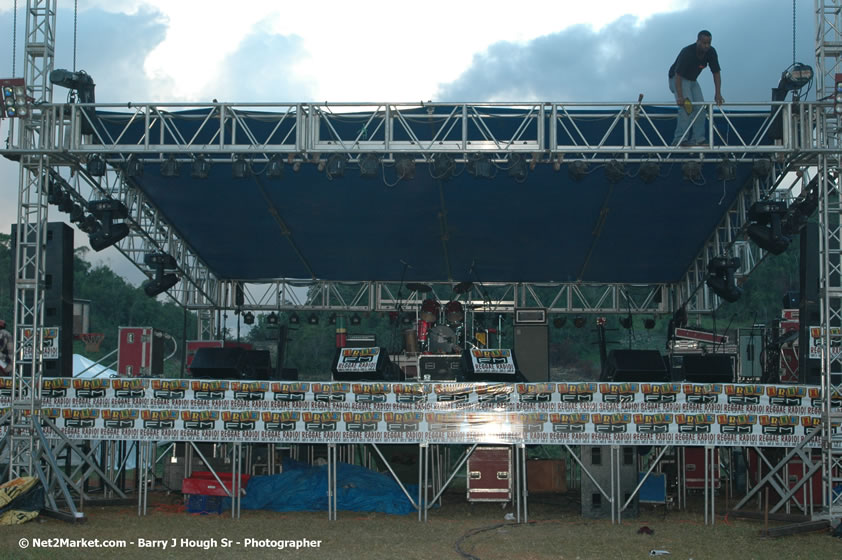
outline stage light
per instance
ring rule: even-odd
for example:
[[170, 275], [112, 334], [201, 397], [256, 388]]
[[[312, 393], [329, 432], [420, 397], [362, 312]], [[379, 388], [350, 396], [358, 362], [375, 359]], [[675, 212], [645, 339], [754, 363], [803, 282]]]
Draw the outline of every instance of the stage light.
[[638, 174], [642, 181], [647, 184], [651, 184], [660, 177], [660, 165], [654, 162], [647, 161], [642, 163], [641, 163]]
[[244, 324], [248, 325], [252, 325], [255, 321], [255, 317], [253, 313], [249, 312], [245, 312], [243, 315], [243, 320]]
[[180, 174], [180, 165], [173, 154], [170, 154], [167, 159], [163, 161], [161, 165], [160, 172], [163, 177], [178, 177]]
[[446, 180], [451, 176], [454, 165], [454, 158], [448, 154], [437, 154], [433, 160], [431, 166], [431, 174], [434, 180]]
[[173, 273], [166, 272], [177, 269], [177, 262], [174, 257], [166, 253], [160, 252], [153, 252], [144, 255], [144, 264], [154, 270], [154, 277], [143, 282], [143, 289], [147, 296], [154, 297], [166, 291], [176, 285], [179, 281], [179, 277]]
[[528, 175], [528, 169], [527, 164], [524, 158], [521, 154], [513, 154], [510, 159], [510, 164], [508, 170], [508, 175], [518, 182], [522, 182], [525, 181]]
[[143, 176], [144, 166], [142, 162], [135, 158], [135, 156], [130, 156], [126, 163], [126, 167], [125, 167], [127, 176], [133, 178], [138, 178]]
[[266, 324], [272, 326], [278, 325], [279, 323], [279, 319], [278, 315], [274, 312], [270, 312], [270, 313], [266, 318]]
[[767, 177], [771, 173], [772, 165], [770, 159], [758, 159], [753, 162], [752, 172], [755, 177], [759, 179], [763, 179]]
[[345, 157], [339, 154], [334, 154], [329, 157], [324, 169], [327, 176], [330, 180], [334, 177], [340, 177], [344, 176], [346, 161]]
[[492, 163], [488, 156], [479, 154], [481, 155], [472, 155], [468, 162], [467, 167], [468, 173], [478, 178], [492, 179], [496, 174]]
[[747, 226], [746, 231], [751, 240], [761, 248], [775, 255], [783, 253], [789, 245], [791, 239], [782, 233], [782, 221], [787, 212], [786, 203], [781, 201], [757, 201], [750, 207], [747, 218], [753, 222]]
[[570, 177], [576, 181], [581, 181], [589, 172], [589, 167], [587, 162], [583, 160], [578, 160], [570, 162], [568, 166], [568, 173]]
[[[56, 85], [70, 89], [72, 94], [75, 92], [76, 99], [71, 99], [72, 103], [78, 100], [79, 103], [87, 104], [91, 104], [95, 103], [95, 84], [92, 78], [83, 70], [71, 72], [67, 70], [57, 69], [50, 72], [50, 82]], [[81, 109], [84, 118], [81, 119], [81, 130], [82, 134], [93, 134], [94, 130], [91, 122], [95, 118], [95, 109], [92, 107], [85, 107]]]
[[74, 203], [69, 193], [64, 193], [63, 195], [57, 204], [58, 209], [62, 212], [69, 213], [73, 208]]
[[706, 284], [716, 295], [725, 300], [732, 303], [738, 300], [742, 293], [742, 289], [736, 285], [735, 272], [740, 266], [740, 260], [736, 258], [717, 257], [710, 260], [708, 264]]
[[85, 217], [85, 211], [81, 206], [77, 204], [73, 204], [73, 206], [69, 212], [69, 218], [72, 223], [77, 224], [83, 221]]
[[232, 163], [232, 177], [236, 179], [240, 179], [248, 177], [251, 173], [250, 163], [242, 155], [238, 155]]
[[792, 66], [783, 72], [778, 87], [787, 90], [799, 90], [809, 83], [813, 78], [814, 73], [811, 66], [800, 63], [794, 63]]
[[307, 320], [309, 325], [318, 325], [319, 323], [319, 318], [314, 312], [309, 315], [308, 320]]
[[697, 162], [690, 161], [692, 162], [684, 162], [681, 167], [683, 178], [689, 182], [698, 183], [702, 182], [704, 178], [701, 171], [701, 165]]
[[106, 169], [106, 164], [104, 160], [99, 154], [93, 154], [88, 157], [86, 167], [88, 174], [95, 177], [100, 177], [105, 175]]
[[293, 325], [297, 325], [300, 324], [300, 319], [296, 312], [292, 312], [289, 317], [288, 319], [288, 323]]
[[736, 179], [736, 164], [732, 161], [728, 159], [723, 159], [717, 166], [716, 171], [717, 175], [717, 179], [721, 181], [730, 181]]
[[610, 160], [605, 166], [605, 176], [609, 183], [614, 184], [618, 183], [626, 176], [625, 169], [625, 164], [616, 160]]
[[337, 317], [336, 313], [331, 313], [328, 320], [329, 325], [336, 325], [337, 321]]
[[0, 79], [0, 88], [3, 92], [0, 96], [0, 118], [24, 118], [30, 115], [29, 99], [26, 95], [25, 81], [21, 78], [12, 78], [10, 79]]
[[643, 321], [644, 327], [646, 330], [650, 330], [654, 329], [656, 322], [654, 318], [645, 318]]
[[586, 320], [584, 316], [580, 315], [574, 318], [574, 326], [577, 328], [583, 328], [586, 324]]
[[413, 322], [413, 318], [411, 315], [407, 314], [402, 314], [401, 320], [401, 324], [402, 324], [406, 326], [411, 325]]
[[380, 159], [374, 154], [365, 154], [359, 158], [359, 163], [360, 177], [368, 179], [373, 179], [379, 177], [379, 171]]
[[198, 154], [193, 161], [191, 167], [191, 177], [197, 179], [206, 179], [209, 175], [211, 164], [204, 156]]
[[396, 171], [399, 179], [410, 180], [415, 178], [415, 169], [416, 165], [414, 159], [408, 156], [401, 156], [396, 159]]
[[128, 215], [128, 211], [125, 205], [119, 201], [111, 199], [104, 199], [88, 202], [89, 211], [96, 216], [101, 223], [101, 227], [99, 228], [90, 235], [89, 242], [92, 249], [96, 251], [100, 251], [115, 244], [124, 238], [129, 234], [129, 228], [127, 224], [123, 223], [114, 223], [114, 219], [125, 219]]
[[555, 317], [553, 320], [553, 324], [554, 328], [560, 329], [561, 328], [566, 324], [566, 317]]
[[267, 178], [282, 178], [284, 169], [284, 164], [283, 160], [279, 154], [274, 154], [270, 159], [266, 166], [265, 170], [265, 174]]
[[632, 318], [630, 315], [625, 317], [620, 317], [619, 322], [623, 328], [629, 329], [632, 328], [633, 324]]
[[354, 326], [358, 326], [361, 324], [361, 320], [360, 316], [356, 313], [355, 313], [351, 316], [350, 320], [350, 324]]

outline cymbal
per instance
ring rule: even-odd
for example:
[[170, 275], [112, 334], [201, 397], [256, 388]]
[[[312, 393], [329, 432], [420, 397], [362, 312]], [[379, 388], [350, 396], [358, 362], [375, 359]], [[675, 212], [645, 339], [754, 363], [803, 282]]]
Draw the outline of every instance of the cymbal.
[[431, 286], [421, 283], [407, 283], [405, 287], [411, 291], [422, 293], [426, 293], [432, 291]]
[[461, 282], [456, 285], [453, 289], [454, 293], [459, 294], [470, 292], [473, 286], [473, 282], [467, 281], [465, 282]]

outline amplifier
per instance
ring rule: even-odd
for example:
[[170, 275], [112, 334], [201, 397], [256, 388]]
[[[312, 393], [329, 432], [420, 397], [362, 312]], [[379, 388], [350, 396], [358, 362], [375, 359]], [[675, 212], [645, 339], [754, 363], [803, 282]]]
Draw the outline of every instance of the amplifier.
[[462, 375], [461, 354], [429, 354], [431, 355], [424, 354], [419, 356], [418, 361], [418, 379], [424, 381], [457, 381]]
[[346, 347], [355, 348], [361, 348], [376, 347], [376, 334], [348, 334], [346, 337]]

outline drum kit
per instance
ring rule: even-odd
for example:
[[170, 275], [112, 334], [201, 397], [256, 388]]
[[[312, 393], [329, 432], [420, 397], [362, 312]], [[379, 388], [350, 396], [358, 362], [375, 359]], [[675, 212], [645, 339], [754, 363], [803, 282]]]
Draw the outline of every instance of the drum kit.
[[[422, 301], [416, 327], [412, 329], [407, 329], [404, 333], [407, 352], [436, 353], [446, 354], [461, 353], [463, 349], [461, 342], [465, 340], [465, 307], [458, 299], [462, 294], [470, 292], [473, 285], [471, 282], [463, 282], [456, 285], [453, 290], [453, 298], [442, 308], [440, 302], [429, 296]], [[429, 294], [433, 291], [429, 285], [418, 283], [409, 283], [405, 286], [412, 292], [420, 294]]]

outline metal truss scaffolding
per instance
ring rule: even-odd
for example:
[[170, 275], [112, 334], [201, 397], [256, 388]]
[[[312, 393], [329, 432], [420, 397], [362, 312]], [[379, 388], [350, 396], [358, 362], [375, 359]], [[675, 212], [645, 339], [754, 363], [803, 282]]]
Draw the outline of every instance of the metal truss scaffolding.
[[[712, 133], [707, 147], [674, 148], [656, 123], [673, 118], [675, 113], [640, 103], [488, 103], [254, 104], [220, 103], [193, 105], [167, 103], [138, 105], [53, 103], [49, 76], [54, 60], [56, 0], [27, 0], [24, 78], [34, 107], [31, 117], [12, 122], [12, 143], [2, 154], [20, 161], [15, 281], [13, 405], [6, 440], [10, 453], [9, 476], [37, 475], [52, 493], [64, 499], [50, 502], [56, 509], [65, 506], [75, 515], [69, 480], [58, 474], [52, 446], [71, 447], [58, 429], [40, 417], [46, 237], [48, 185], [60, 180], [65, 190], [86, 201], [111, 197], [127, 207], [130, 232], [116, 247], [149, 276], [143, 255], [159, 250], [175, 257], [181, 282], [168, 293], [182, 305], [199, 311], [199, 338], [212, 338], [215, 312], [226, 309], [414, 310], [420, 305], [420, 294], [402, 292], [398, 283], [378, 282], [349, 283], [274, 278], [244, 285], [245, 303], [235, 304], [237, 278], [219, 278], [125, 172], [127, 161], [160, 162], [170, 156], [186, 162], [198, 157], [228, 162], [240, 155], [267, 162], [277, 154], [293, 165], [320, 163], [336, 153], [351, 163], [370, 153], [393, 163], [399, 154], [427, 164], [443, 153], [463, 163], [481, 154], [500, 164], [518, 155], [532, 165], [560, 165], [571, 160], [677, 163], [763, 160], [769, 164], [736, 199], [685, 274], [676, 284], [638, 285], [588, 285], [580, 283], [474, 284], [465, 300], [475, 310], [509, 312], [525, 307], [542, 307], [550, 312], [617, 313], [669, 313], [681, 305], [698, 314], [713, 311], [721, 301], [704, 286], [707, 264], [713, 257], [738, 256], [743, 264], [737, 275], [746, 276], [765, 254], [744, 239], [748, 210], [755, 200], [790, 196], [784, 178], [792, 171], [814, 170], [819, 192], [823, 418], [821, 437], [824, 502], [821, 514], [835, 520], [842, 516], [842, 494], [832, 490], [842, 482], [842, 447], [838, 433], [842, 408], [832, 406], [842, 393], [842, 356], [838, 351], [842, 324], [842, 202], [838, 183], [842, 163], [833, 97], [842, 54], [842, 0], [815, 0], [818, 101], [729, 104], [730, 113], [709, 102], [699, 114], [710, 121]], [[110, 164], [104, 177], [91, 177], [81, 164], [96, 153]], [[760, 124], [747, 129], [736, 124], [747, 115]], [[768, 132], [779, 118], [782, 134], [777, 141]], [[452, 293], [452, 284], [433, 284], [433, 292]], [[587, 120], [598, 132], [585, 134], [581, 125]]]

